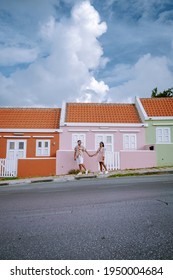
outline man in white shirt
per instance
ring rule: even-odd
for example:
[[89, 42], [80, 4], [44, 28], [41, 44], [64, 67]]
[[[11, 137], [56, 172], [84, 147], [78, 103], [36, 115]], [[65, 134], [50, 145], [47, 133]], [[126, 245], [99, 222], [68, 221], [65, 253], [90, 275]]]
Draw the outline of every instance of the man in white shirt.
[[89, 155], [85, 147], [81, 145], [81, 140], [79, 140], [77, 141], [77, 145], [74, 149], [74, 160], [76, 160], [79, 166], [80, 173], [79, 171], [78, 175], [81, 175], [82, 173], [82, 169], [86, 170], [85, 171], [85, 174], [88, 174], [88, 170], [86, 168], [84, 164], [84, 160], [83, 155], [85, 151], [88, 155], [89, 157]]

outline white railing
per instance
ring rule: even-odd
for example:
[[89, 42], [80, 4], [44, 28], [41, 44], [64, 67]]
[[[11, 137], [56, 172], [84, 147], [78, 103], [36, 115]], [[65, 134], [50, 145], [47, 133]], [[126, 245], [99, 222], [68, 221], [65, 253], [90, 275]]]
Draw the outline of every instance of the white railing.
[[0, 159], [0, 177], [16, 177], [17, 175], [17, 160], [13, 159]]
[[116, 170], [120, 169], [120, 153], [118, 152], [106, 152], [105, 157], [105, 162], [108, 170]]

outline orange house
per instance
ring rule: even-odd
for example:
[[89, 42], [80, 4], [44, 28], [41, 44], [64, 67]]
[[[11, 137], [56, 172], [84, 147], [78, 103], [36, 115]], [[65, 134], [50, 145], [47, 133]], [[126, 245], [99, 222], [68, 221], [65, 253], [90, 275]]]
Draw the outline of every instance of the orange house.
[[57, 108], [0, 108], [0, 177], [8, 176], [26, 177], [45, 176], [56, 175], [56, 152], [59, 148], [59, 135], [60, 131], [59, 126], [61, 109]]

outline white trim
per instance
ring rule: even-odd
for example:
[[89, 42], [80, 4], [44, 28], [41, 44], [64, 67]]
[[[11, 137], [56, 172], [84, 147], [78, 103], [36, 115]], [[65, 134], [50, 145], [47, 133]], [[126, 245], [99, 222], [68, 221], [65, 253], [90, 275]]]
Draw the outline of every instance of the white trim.
[[91, 130], [87, 129], [69, 129], [68, 132], [89, 132]]
[[38, 133], [38, 132], [42, 133], [41, 132], [45, 133], [49, 132], [47, 133], [60, 132], [64, 131], [61, 129], [20, 129], [14, 128], [16, 129], [11, 129], [5, 128], [7, 129], [0, 129], [0, 132], [34, 132]]
[[139, 150], [135, 149], [137, 150], [120, 150], [120, 152], [146, 152], [144, 153], [149, 152], [147, 153], [156, 152], [153, 150]]
[[[70, 150], [57, 150], [57, 152], [74, 152], [74, 149]], [[87, 149], [87, 151], [91, 152], [95, 152], [96, 150]]]
[[[123, 150], [127, 150], [125, 151], [132, 150], [136, 150], [137, 148], [137, 135], [133, 133], [133, 134], [124, 133], [123, 136]], [[135, 142], [134, 141], [135, 147], [133, 148], [135, 149], [131, 148], [132, 144], [131, 140], [133, 135], [133, 138], [134, 136]], [[128, 142], [129, 148], [126, 148], [125, 146], [126, 142], [125, 141], [125, 137], [127, 137], [128, 135]]]
[[[108, 152], [114, 152], [114, 140], [115, 142], [114, 137], [114, 135], [109, 133], [105, 134], [104, 134], [98, 133], [100, 134], [95, 134], [95, 150], [97, 151], [99, 147], [99, 144], [98, 137], [102, 137], [103, 139], [104, 140], [100, 140], [104, 142], [105, 148], [106, 150], [106, 146], [110, 145], [111, 147], [111, 151], [109, 151], [105, 150]], [[111, 143], [107, 143], [106, 141], [106, 137], [110, 137], [109, 136], [111, 137]]]
[[44, 159], [42, 160], [56, 159], [56, 157], [47, 157], [49, 158], [39, 157], [41, 158], [38, 157], [34, 158], [20, 158], [23, 160], [38, 160], [42, 159], [40, 160]]
[[60, 126], [63, 126], [65, 121], [66, 111], [66, 102], [63, 101], [61, 111], [60, 122]]
[[167, 142], [169, 143], [164, 142], [162, 143], [155, 143], [155, 145], [170, 145], [171, 144], [172, 146], [173, 142]]
[[116, 127], [147, 127], [148, 125], [144, 123], [71, 123], [68, 122], [64, 123], [64, 126], [67, 126], [72, 127], [70, 126], [79, 127], [83, 126], [85, 127], [90, 126], [90, 127], [94, 126], [98, 127], [103, 126], [114, 127], [118, 126]]
[[[45, 157], [47, 157], [45, 156], [50, 157], [50, 140], [48, 139], [45, 140], [41, 139], [40, 140], [36, 140], [36, 156], [39, 157], [43, 156]], [[48, 147], [46, 147], [46, 148], [42, 146], [41, 146], [39, 149], [38, 144], [40, 141], [44, 146], [45, 141], [46, 142], [48, 143]], [[47, 149], [48, 153], [47, 155], [45, 154], [44, 153], [45, 149], [46, 151]], [[39, 151], [40, 149], [41, 153], [40, 155], [38, 151]]]
[[[170, 127], [166, 127], [168, 126], [164, 127], [156, 127], [156, 144], [167, 144], [171, 143], [171, 132]], [[164, 136], [165, 138], [164, 132], [167, 128], [168, 132], [168, 136], [167, 134], [168, 140], [169, 141], [165, 141], [165, 140]], [[161, 130], [161, 135], [158, 134], [158, 131]], [[161, 141], [158, 140], [160, 135], [161, 139]]]
[[170, 116], [163, 117], [159, 116], [161, 117], [149, 117], [149, 120], [173, 120], [173, 116], [168, 117]]
[[[72, 150], [74, 150], [74, 149], [77, 145], [77, 141], [80, 140], [81, 140], [82, 144], [82, 146], [86, 147], [86, 134], [84, 133], [73, 133], [71, 136], [72, 143], [71, 144]], [[83, 142], [82, 139], [81, 138], [83, 138]], [[76, 141], [75, 139], [76, 137]]]
[[115, 132], [119, 131], [115, 129], [116, 130], [112, 129], [108, 130], [110, 129], [105, 130], [107, 129], [100, 129], [98, 130], [90, 130], [93, 132]]
[[173, 126], [173, 123], [154, 123], [151, 125], [156, 126]]
[[27, 138], [31, 138], [31, 136], [11, 136], [13, 135], [5, 136], [7, 135], [3, 136], [3, 138], [12, 138], [10, 139], [15, 138], [20, 138], [21, 139], [25, 138], [25, 139]]
[[120, 132], [124, 133], [122, 132], [135, 133], [133, 132], [138, 133], [141, 131], [139, 130], [119, 130], [119, 132]]
[[54, 138], [54, 136], [32, 136], [32, 138], [40, 138], [38, 139], [43, 138], [47, 138], [45, 139], [50, 138]]
[[[27, 142], [27, 140], [17, 140], [19, 139], [15, 140], [9, 139], [7, 141], [6, 158], [9, 158], [10, 153], [11, 152], [9, 151], [14, 152], [13, 158], [14, 157], [18, 159], [20, 159], [20, 158], [19, 156], [18, 158], [19, 154], [18, 155], [19, 151], [23, 151], [23, 157], [21, 158], [26, 158]], [[21, 149], [18, 148], [17, 150], [16, 146], [18, 142], [19, 143], [22, 142], [24, 143], [24, 149], [19, 150]], [[10, 149], [10, 143], [13, 142], [15, 143], [15, 147], [14, 149]]]
[[143, 122], [148, 119], [148, 116], [141, 102], [139, 97], [135, 97], [135, 104], [139, 114]]

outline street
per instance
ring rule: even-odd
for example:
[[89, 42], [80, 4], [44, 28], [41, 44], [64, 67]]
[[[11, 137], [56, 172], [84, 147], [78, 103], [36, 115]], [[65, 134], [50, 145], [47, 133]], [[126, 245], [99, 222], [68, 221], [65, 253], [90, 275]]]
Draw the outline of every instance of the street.
[[53, 182], [21, 185], [13, 185], [0, 187], [0, 259], [2, 260], [17, 259], [15, 260], [38, 259], [62, 260], [65, 259], [79, 260], [88, 259], [92, 260], [105, 259], [109, 260], [118, 259], [157, 259], [173, 259], [173, 175], [159, 175], [155, 176], [147, 176], [129, 177], [110, 179], [95, 179], [58, 183]]

